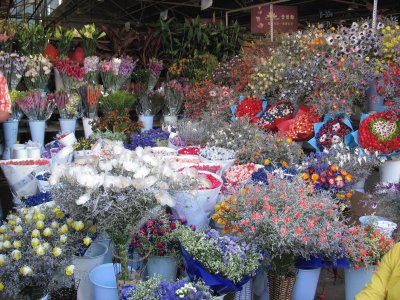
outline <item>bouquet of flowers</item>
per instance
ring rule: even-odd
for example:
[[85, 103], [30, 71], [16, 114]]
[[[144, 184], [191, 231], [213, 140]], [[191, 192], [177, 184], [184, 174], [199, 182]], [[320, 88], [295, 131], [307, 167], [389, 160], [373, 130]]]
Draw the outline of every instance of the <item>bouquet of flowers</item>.
[[240, 220], [240, 216], [235, 208], [236, 206], [236, 198], [233, 196], [228, 196], [215, 206], [215, 211], [211, 218], [218, 224], [223, 226], [222, 234], [229, 233], [241, 233], [242, 229], [237, 224]]
[[71, 47], [72, 41], [77, 35], [76, 30], [72, 28], [66, 28], [60, 25], [57, 25], [54, 30], [53, 35], [52, 33], [53, 37], [57, 40], [57, 47], [58, 53], [60, 57], [68, 57], [68, 53]]
[[193, 231], [186, 227], [182, 226], [176, 230], [176, 235], [180, 242], [182, 254], [185, 261], [186, 269], [188, 274], [191, 279], [200, 278], [213, 290], [215, 294], [221, 294], [238, 291], [242, 285], [255, 276], [262, 258], [262, 254], [249, 244], [239, 241], [238, 237], [234, 236], [220, 236], [216, 230], [212, 229], [204, 232], [200, 231]]
[[200, 149], [200, 156], [208, 160], [214, 161], [215, 160], [230, 160], [235, 159], [236, 155], [235, 151], [231, 149], [227, 149], [219, 147], [213, 147], [215, 146], [211, 147], [207, 147]]
[[209, 104], [210, 100], [210, 92], [214, 86], [210, 80], [203, 80], [201, 81], [196, 81], [191, 84], [187, 90], [185, 94], [185, 100], [184, 104], [185, 112], [184, 110], [185, 117], [198, 121], [204, 112], [208, 111]]
[[253, 173], [257, 171], [258, 167], [253, 163], [249, 163], [249, 164], [240, 165], [236, 165], [229, 168], [228, 168], [224, 174], [224, 177], [227, 182], [234, 185], [240, 183], [242, 183], [249, 179]]
[[289, 102], [282, 101], [274, 104], [267, 108], [267, 110], [262, 114], [258, 123], [260, 127], [272, 130], [276, 129], [279, 124], [284, 121], [292, 118], [294, 111], [293, 105]]
[[80, 138], [82, 139], [76, 140], [78, 141], [74, 143], [73, 148], [74, 151], [89, 150], [95, 145], [95, 141], [94, 140], [90, 138], [86, 139], [84, 138]]
[[324, 122], [319, 124], [320, 126], [319, 130], [315, 130], [316, 136], [315, 140], [317, 146], [320, 151], [331, 148], [333, 145], [337, 144], [344, 143], [345, 137], [352, 132], [351, 122], [349, 124], [349, 120], [342, 117], [335, 117], [333, 118], [325, 118]]
[[10, 121], [19, 121], [22, 117], [23, 113], [22, 112], [17, 104], [17, 101], [23, 100], [27, 95], [27, 93], [13, 90], [14, 91], [10, 91], [10, 96], [12, 108], [12, 113], [8, 119]]
[[256, 122], [258, 119], [258, 114], [262, 113], [265, 107], [263, 105], [266, 105], [266, 101], [265, 104], [263, 104], [263, 100], [253, 97], [247, 97], [242, 100], [241, 100], [237, 106], [232, 106], [231, 108], [234, 115], [234, 117], [238, 118], [247, 117], [252, 122]]
[[69, 94], [66, 92], [62, 90], [58, 91], [54, 94], [54, 99], [55, 105], [56, 105], [60, 115], [60, 118], [66, 119], [70, 119], [77, 118], [79, 115], [80, 111], [81, 100], [80, 96], [76, 93]]
[[84, 72], [84, 77], [87, 82], [91, 84], [97, 84], [98, 82], [98, 78], [100, 65], [100, 60], [98, 56], [87, 56], [89, 57], [85, 57], [83, 66]]
[[25, 97], [17, 100], [16, 99], [16, 103], [19, 107], [30, 120], [48, 120], [52, 114], [55, 108], [55, 104], [50, 94], [47, 95], [42, 93], [39, 91], [29, 91]]
[[40, 55], [29, 56], [27, 61], [26, 68], [24, 73], [25, 83], [28, 89], [39, 89], [43, 90], [47, 84], [51, 72], [52, 64], [48, 58], [44, 57], [40, 53]]
[[77, 33], [81, 38], [82, 40], [82, 46], [84, 50], [86, 56], [92, 56], [96, 54], [96, 51], [98, 40], [107, 35], [105, 34], [107, 33], [99, 31], [95, 24], [87, 24], [82, 27]]
[[120, 115], [129, 115], [129, 113], [137, 99], [134, 95], [126, 91], [117, 91], [102, 96], [100, 102], [100, 107], [102, 110], [103, 114], [108, 114], [115, 111]]
[[164, 95], [161, 87], [159, 90], [149, 92], [139, 97], [138, 105], [137, 106], [137, 111], [138, 115], [153, 116], [157, 115], [162, 109], [162, 108], [164, 104]]
[[203, 122], [199, 122], [193, 121], [186, 118], [179, 120], [177, 125], [176, 132], [179, 134], [171, 139], [171, 143], [176, 146], [182, 147], [187, 146], [198, 146], [204, 144], [206, 137], [206, 129], [204, 126]]
[[188, 86], [184, 85], [182, 85], [179, 81], [175, 80], [170, 80], [172, 81], [167, 82], [164, 87], [165, 91], [165, 110], [164, 115], [173, 116], [178, 116], [181, 111], [184, 100], [184, 96], [187, 92], [188, 90]]
[[102, 88], [104, 88], [100, 85], [92, 85], [90, 84], [85, 87], [83, 85], [79, 90], [83, 89], [83, 91], [80, 91], [80, 95], [82, 99], [84, 106], [84, 112], [85, 116], [89, 118], [93, 118], [97, 116], [97, 108], [100, 98], [102, 94]]
[[213, 117], [226, 117], [230, 116], [230, 107], [236, 103], [237, 99], [235, 92], [230, 88], [226, 86], [222, 86], [220, 85], [214, 84], [212, 88], [209, 92], [209, 97], [208, 110]]
[[84, 78], [84, 73], [85, 71], [83, 67], [82, 67], [77, 63], [71, 60], [67, 59], [60, 59], [55, 62], [54, 67], [59, 71], [64, 87], [67, 92], [71, 91], [74, 88], [80, 85]]
[[100, 63], [100, 73], [103, 85], [106, 90], [112, 92], [118, 91], [126, 85], [130, 83], [131, 74], [136, 66], [137, 61], [133, 61], [133, 59], [129, 57], [124, 58], [113, 58], [109, 60], [105, 60]]
[[339, 245], [343, 225], [336, 206], [328, 194], [321, 192], [313, 192], [313, 188], [298, 177], [294, 177], [289, 184], [285, 179], [271, 175], [268, 179], [269, 185], [249, 185], [237, 193], [235, 210], [240, 216], [240, 220], [234, 223], [242, 230], [241, 239], [250, 242], [259, 249], [267, 251], [271, 259], [272, 271], [281, 276], [285, 276], [291, 273], [294, 261], [299, 258], [308, 259], [314, 256], [332, 255], [340, 250]]
[[131, 242], [131, 248], [136, 250], [142, 257], [155, 256], [172, 256], [178, 258], [180, 257], [179, 245], [173, 234], [178, 225], [187, 223], [185, 219], [178, 219], [173, 215], [163, 214], [155, 218], [147, 220], [144, 226], [140, 229], [138, 233], [133, 234]]
[[16, 297], [19, 293], [24, 294], [31, 288], [40, 287], [43, 293], [50, 287], [51, 281], [61, 270], [68, 276], [72, 276], [75, 267], [71, 264], [73, 255], [82, 255], [91, 241], [90, 235], [88, 231], [89, 225], [79, 220], [67, 219], [62, 211], [56, 208], [23, 208], [15, 213], [8, 215], [7, 219], [0, 228], [1, 245], [0, 250], [0, 291], [11, 297]]
[[158, 147], [162, 146], [166, 147], [168, 143], [169, 136], [169, 132], [165, 132], [160, 129], [152, 129], [142, 132], [137, 132], [133, 133], [130, 137], [130, 143], [126, 143], [124, 144], [125, 148], [132, 150], [134, 150], [138, 147]]
[[163, 62], [154, 57], [150, 59], [148, 66], [149, 72], [150, 70], [150, 75], [148, 81], [148, 90], [151, 91], [153, 90], [156, 85], [158, 80], [161, 73], [164, 68], [163, 66]]
[[6, 53], [0, 50], [0, 70], [4, 75], [8, 83], [8, 87], [10, 91], [15, 90], [20, 80], [23, 75], [26, 68], [27, 60], [26, 56], [21, 56], [17, 53]]
[[379, 262], [386, 253], [393, 247], [394, 243], [393, 239], [388, 239], [384, 234], [375, 229], [371, 226], [354, 226], [347, 229], [342, 240], [343, 250], [344, 252], [342, 256], [348, 259], [349, 265], [355, 269], [373, 267], [371, 266], [379, 265]]
[[377, 152], [380, 154], [389, 154], [400, 150], [400, 114], [396, 114], [394, 111], [388, 111], [376, 113], [366, 117], [361, 123], [358, 132], [358, 141], [361, 147], [373, 153]]
[[146, 281], [141, 282], [137, 285], [126, 292], [127, 296], [126, 297], [127, 300], [140, 300], [144, 299], [153, 300], [161, 300], [165, 299], [174, 300], [189, 300], [193, 299], [212, 300], [217, 298], [212, 296], [210, 288], [201, 282], [188, 282], [184, 280], [180, 280], [176, 282], [168, 283], [164, 282], [160, 282], [160, 278], [154, 277]]

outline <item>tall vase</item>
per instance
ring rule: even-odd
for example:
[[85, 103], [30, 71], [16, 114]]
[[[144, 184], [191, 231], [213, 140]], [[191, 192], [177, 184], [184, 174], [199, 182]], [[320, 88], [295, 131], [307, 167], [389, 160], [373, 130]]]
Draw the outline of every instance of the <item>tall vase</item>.
[[314, 300], [317, 288], [321, 270], [321, 268], [298, 268], [297, 271], [295, 284], [293, 289], [292, 300]]
[[398, 183], [400, 180], [400, 160], [386, 160], [380, 167], [380, 182], [383, 183]]
[[361, 291], [370, 280], [373, 274], [374, 270], [374, 268], [361, 268], [359, 269], [349, 268], [344, 270], [345, 288], [345, 299], [348, 300], [353, 300], [357, 294]]
[[63, 133], [73, 133], [75, 134], [76, 125], [77, 119], [75, 118], [71, 119], [67, 119], [61, 118], [59, 120], [61, 131]]
[[278, 276], [277, 274], [269, 272], [268, 274], [268, 278], [269, 290], [270, 300], [291, 300], [293, 290], [295, 282], [296, 279], [294, 275], [287, 277]]
[[94, 120], [91, 118], [82, 118], [83, 128], [84, 126], [84, 132], [85, 138], [89, 138], [89, 136], [93, 133], [92, 126], [91, 124], [88, 124]]
[[[19, 121], [7, 121], [3, 123], [4, 138], [5, 144], [5, 149], [9, 148], [8, 153], [10, 157], [10, 152], [13, 146], [17, 142], [18, 130]], [[11, 157], [5, 158], [4, 156], [4, 152], [3, 155], [3, 159], [8, 159]]]
[[249, 280], [247, 283], [242, 286], [242, 290], [235, 293], [234, 300], [253, 300], [253, 293], [252, 284], [252, 280]]
[[151, 277], [159, 276], [163, 282], [171, 282], [176, 280], [178, 264], [177, 259], [173, 257], [165, 256], [150, 256], [147, 261], [147, 274]]
[[143, 128], [141, 130], [142, 132], [145, 131], [149, 130], [153, 128], [154, 116], [148, 115], [140, 115], [139, 118], [139, 122], [140, 120], [143, 124]]
[[46, 122], [45, 120], [29, 120], [29, 124], [31, 136], [32, 141], [33, 141], [40, 144], [40, 145], [44, 145], [45, 132]]
[[376, 85], [374, 80], [371, 84], [369, 88], [366, 93], [367, 94], [368, 104], [368, 111], [374, 111], [374, 112], [378, 111], [383, 107], [384, 103], [384, 97], [380, 94], [378, 93], [377, 88], [379, 86], [384, 85], [384, 84], [383, 80], [381, 80], [377, 81], [378, 85]]
[[109, 249], [105, 245], [98, 243], [93, 243], [86, 252], [84, 256], [74, 256], [73, 261], [74, 266], [75, 264], [75, 273], [74, 271], [75, 280], [79, 282], [78, 295], [78, 299], [93, 299], [93, 290], [92, 285], [89, 278], [89, 274], [92, 269], [99, 265], [103, 264], [105, 255]]

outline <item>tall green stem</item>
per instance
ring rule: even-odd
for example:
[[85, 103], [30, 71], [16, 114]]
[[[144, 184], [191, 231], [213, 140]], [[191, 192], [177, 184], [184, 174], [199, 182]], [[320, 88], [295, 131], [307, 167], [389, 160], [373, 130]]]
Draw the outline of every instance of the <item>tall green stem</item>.
[[121, 268], [121, 280], [130, 280], [129, 268], [128, 263], [128, 245], [126, 244], [117, 244], [116, 246], [118, 250], [118, 255], [120, 260]]

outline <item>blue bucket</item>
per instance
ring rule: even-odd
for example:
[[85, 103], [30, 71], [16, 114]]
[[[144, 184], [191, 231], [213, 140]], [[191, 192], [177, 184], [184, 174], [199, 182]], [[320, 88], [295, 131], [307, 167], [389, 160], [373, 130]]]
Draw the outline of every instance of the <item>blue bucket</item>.
[[113, 263], [106, 263], [108, 264], [103, 264], [96, 267], [90, 272], [89, 277], [93, 285], [94, 293], [95, 300], [118, 300], [118, 293], [115, 273]]

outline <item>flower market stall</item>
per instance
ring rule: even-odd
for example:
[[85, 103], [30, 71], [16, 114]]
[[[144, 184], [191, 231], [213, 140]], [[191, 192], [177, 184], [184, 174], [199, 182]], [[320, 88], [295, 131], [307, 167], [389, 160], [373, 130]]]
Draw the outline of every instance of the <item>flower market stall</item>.
[[[0, 226], [0, 299], [118, 300], [157, 299], [314, 300], [325, 296], [319, 285], [321, 271], [331, 270], [344, 276], [344, 300], [354, 299], [369, 281], [386, 253], [399, 241], [398, 227], [400, 219], [400, 24], [395, 18], [381, 17], [376, 23], [369, 19], [329, 26], [310, 25], [298, 31], [283, 33], [271, 44], [272, 36], [245, 43], [238, 24], [228, 27], [218, 23], [202, 24], [200, 18], [186, 19], [182, 26], [172, 26], [172, 21], [160, 20], [157, 28], [149, 27], [148, 32], [113, 29], [91, 23], [77, 29], [58, 26], [0, 24], [0, 38], [3, 31], [7, 38], [0, 39], [0, 70], [5, 79], [4, 89], [10, 96], [11, 114], [3, 124], [4, 150], [0, 166], [11, 193], [12, 209], [4, 217]], [[49, 138], [49, 127], [57, 131]], [[29, 136], [21, 136], [22, 128]]]

